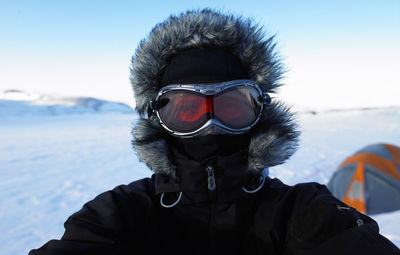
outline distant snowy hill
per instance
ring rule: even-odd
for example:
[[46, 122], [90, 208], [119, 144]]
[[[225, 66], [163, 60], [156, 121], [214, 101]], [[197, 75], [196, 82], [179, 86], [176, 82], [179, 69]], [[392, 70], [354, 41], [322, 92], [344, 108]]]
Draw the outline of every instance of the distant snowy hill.
[[125, 104], [117, 102], [112, 102], [89, 97], [60, 97], [52, 95], [47, 95], [17, 90], [5, 90], [0, 92], [0, 116], [38, 115], [60, 115], [69, 114], [117, 112], [122, 113], [133, 113], [133, 109], [129, 106]]
[[351, 113], [355, 113], [372, 112], [376, 111], [380, 112], [385, 111], [391, 112], [389, 111], [400, 111], [400, 105], [395, 105], [391, 106], [386, 106], [376, 107], [372, 106], [368, 107], [350, 108], [316, 108], [304, 107], [300, 106], [292, 107], [291, 110], [293, 112], [297, 115], [306, 115], [310, 114], [314, 115], [321, 114], [339, 114], [344, 113], [342, 114]]

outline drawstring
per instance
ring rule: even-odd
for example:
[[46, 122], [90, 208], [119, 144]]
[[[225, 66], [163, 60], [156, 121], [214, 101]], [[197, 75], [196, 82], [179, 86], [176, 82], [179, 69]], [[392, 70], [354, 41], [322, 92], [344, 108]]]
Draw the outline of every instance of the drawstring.
[[264, 168], [259, 177], [260, 183], [255, 189], [251, 190], [248, 189], [244, 186], [242, 186], [242, 190], [246, 192], [246, 193], [250, 193], [250, 194], [258, 192], [264, 185], [265, 183], [265, 179], [268, 175], [269, 174], [269, 170], [268, 168]]
[[179, 196], [177, 200], [173, 203], [172, 204], [168, 204], [168, 205], [163, 202], [165, 201], [163, 201], [165, 193], [162, 193], [160, 200], [160, 204], [164, 207], [167, 208], [171, 208], [177, 205], [180, 201], [182, 197], [182, 192], [179, 192]]
[[261, 189], [265, 183], [265, 179], [261, 174], [260, 177], [260, 184], [257, 188], [253, 190], [248, 190], [250, 189], [245, 188], [245, 186], [242, 186], [242, 190], [246, 192], [247, 193], [255, 193]]

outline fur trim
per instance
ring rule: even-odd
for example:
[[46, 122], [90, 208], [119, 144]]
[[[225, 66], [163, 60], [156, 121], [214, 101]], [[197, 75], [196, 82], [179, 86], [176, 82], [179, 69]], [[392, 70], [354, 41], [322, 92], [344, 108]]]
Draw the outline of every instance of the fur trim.
[[171, 163], [168, 146], [166, 141], [165, 134], [162, 129], [158, 121], [140, 118], [136, 126], [132, 130], [132, 134], [133, 138], [132, 143], [133, 147], [137, 154], [139, 160], [144, 163], [152, 170], [156, 173], [172, 175], [174, 177], [176, 177], [176, 170], [175, 166]]
[[263, 115], [260, 121], [252, 132], [253, 134], [249, 147], [249, 153], [248, 157], [249, 163], [249, 169], [254, 169], [261, 170], [267, 167], [270, 167], [284, 163], [288, 158], [294, 154], [298, 146], [298, 137], [301, 133], [295, 130], [298, 128], [294, 121], [293, 115], [289, 111], [289, 109], [282, 104], [274, 102], [264, 110]]
[[215, 47], [227, 49], [239, 58], [244, 68], [247, 72], [248, 77], [259, 85], [264, 92], [274, 92], [274, 89], [280, 85], [278, 81], [282, 73], [279, 59], [274, 51], [273, 37], [266, 38], [260, 27], [252, 24], [251, 20], [224, 14], [208, 9], [201, 10], [189, 11], [178, 16], [171, 16], [165, 21], [155, 26], [147, 38], [141, 41], [132, 60], [131, 73], [131, 83], [134, 91], [136, 102], [136, 108], [141, 116], [145, 114], [149, 105], [150, 100], [155, 98], [158, 92], [161, 87], [160, 83], [162, 71], [166, 66], [170, 58], [178, 52], [198, 47]]

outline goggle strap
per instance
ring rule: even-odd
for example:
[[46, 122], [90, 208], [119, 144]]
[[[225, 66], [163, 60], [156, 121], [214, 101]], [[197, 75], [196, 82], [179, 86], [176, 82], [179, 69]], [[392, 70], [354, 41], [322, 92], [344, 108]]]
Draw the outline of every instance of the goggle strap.
[[152, 99], [149, 101], [149, 105], [147, 109], [147, 114], [149, 117], [152, 116], [156, 115], [157, 105], [158, 107], [158, 102], [156, 100]]
[[267, 92], [263, 92], [263, 104], [268, 105], [271, 103], [271, 98]]
[[153, 112], [159, 109], [159, 104], [158, 100], [152, 99], [151, 98], [149, 105], [149, 106]]

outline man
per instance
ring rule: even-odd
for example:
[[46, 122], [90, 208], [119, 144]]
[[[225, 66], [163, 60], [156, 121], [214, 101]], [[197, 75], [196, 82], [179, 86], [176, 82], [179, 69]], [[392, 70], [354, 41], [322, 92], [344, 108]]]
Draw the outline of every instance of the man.
[[101, 194], [68, 219], [65, 225], [66, 230], [61, 240], [51, 240], [40, 249], [31, 251], [30, 255], [41, 254], [327, 254], [395, 254], [400, 252], [393, 244], [378, 233], [378, 226], [373, 220], [335, 199], [323, 185], [312, 183], [288, 186], [276, 179], [267, 178], [268, 167], [283, 163], [296, 150], [298, 133], [288, 110], [281, 104], [270, 99], [270, 94], [280, 85], [281, 65], [275, 53], [272, 38], [265, 39], [262, 31], [248, 20], [205, 9], [173, 16], [156, 26], [145, 40], [141, 42], [132, 61], [132, 83], [135, 94], [137, 109], [141, 117], [133, 132], [133, 144], [140, 160], [155, 172], [152, 178], [146, 178]]

